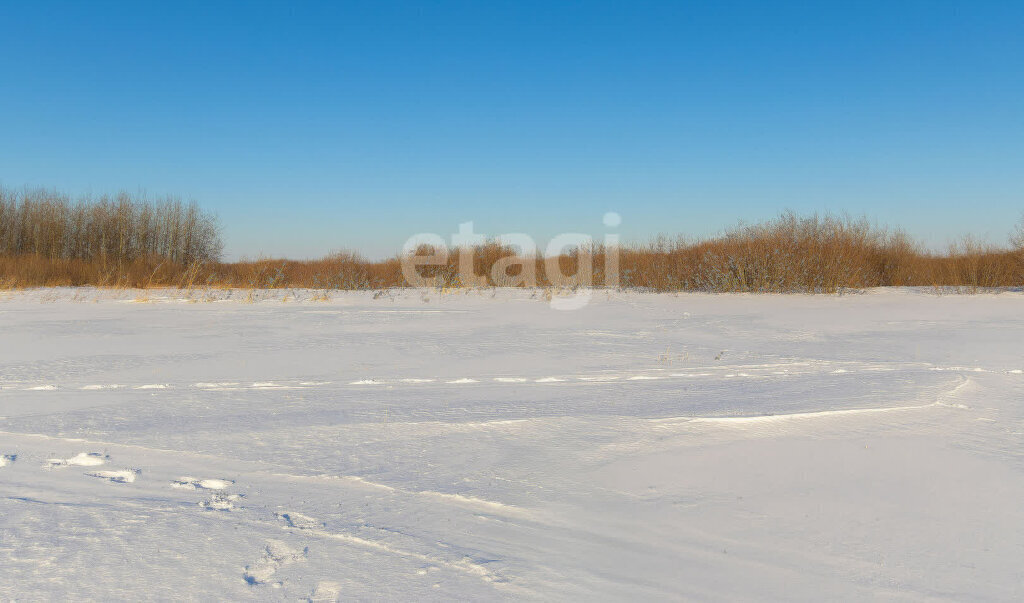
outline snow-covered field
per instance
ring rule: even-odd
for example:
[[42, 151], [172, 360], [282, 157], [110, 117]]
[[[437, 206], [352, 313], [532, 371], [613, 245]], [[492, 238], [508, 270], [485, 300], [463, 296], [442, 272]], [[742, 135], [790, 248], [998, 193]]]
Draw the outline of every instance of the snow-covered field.
[[590, 599], [1021, 599], [1024, 595], [1024, 293], [940, 296], [924, 290], [873, 291], [845, 296], [666, 295], [602, 292], [577, 311], [556, 311], [535, 291], [348, 293], [313, 302], [311, 292], [195, 295], [192, 304], [179, 293], [54, 289], [0, 294], [0, 599]]

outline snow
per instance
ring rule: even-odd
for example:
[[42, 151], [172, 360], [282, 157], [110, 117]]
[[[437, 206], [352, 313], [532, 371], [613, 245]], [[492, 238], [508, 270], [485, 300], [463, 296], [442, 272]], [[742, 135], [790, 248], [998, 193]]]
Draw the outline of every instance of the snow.
[[74, 466], [95, 466], [102, 465], [107, 461], [101, 453], [86, 453], [82, 452], [70, 458], [55, 458], [47, 459], [47, 468]]
[[536, 291], [352, 292], [313, 302], [313, 292], [203, 293], [43, 289], [0, 293], [0, 599], [452, 600], [479, 599], [864, 599], [869, 598], [1019, 600], [1024, 596], [1024, 303], [1021, 292], [942, 296], [926, 289], [889, 289], [842, 296], [678, 295], [595, 291], [581, 309], [557, 310]]
[[140, 472], [138, 469], [126, 469], [128, 470], [106, 471], [97, 471], [84, 473], [85, 475], [108, 480], [115, 483], [133, 483]]

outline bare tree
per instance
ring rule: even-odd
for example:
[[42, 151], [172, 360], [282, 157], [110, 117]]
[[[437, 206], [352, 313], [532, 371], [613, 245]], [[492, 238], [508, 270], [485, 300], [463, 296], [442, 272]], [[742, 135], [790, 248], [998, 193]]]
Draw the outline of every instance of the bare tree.
[[182, 264], [219, 261], [223, 248], [219, 223], [216, 216], [199, 208], [195, 203], [184, 203], [174, 198], [164, 198], [153, 203], [127, 193], [95, 199], [85, 198], [74, 201], [62, 194], [42, 189], [21, 191], [0, 189], [0, 255], [34, 255], [49, 259], [68, 259], [97, 260], [118, 265], [147, 257], [155, 257]]

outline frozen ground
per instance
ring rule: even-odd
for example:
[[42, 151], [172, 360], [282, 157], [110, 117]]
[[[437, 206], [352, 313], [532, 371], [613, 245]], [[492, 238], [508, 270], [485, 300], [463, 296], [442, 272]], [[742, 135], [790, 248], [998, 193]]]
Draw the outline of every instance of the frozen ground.
[[923, 290], [874, 291], [850, 296], [794, 296], [599, 294], [580, 311], [557, 311], [530, 292], [340, 294], [325, 302], [279, 292], [189, 303], [176, 292], [65, 290], [0, 293], [0, 599], [587, 599], [893, 599], [1020, 600], [1024, 595], [1024, 294], [938, 296]]

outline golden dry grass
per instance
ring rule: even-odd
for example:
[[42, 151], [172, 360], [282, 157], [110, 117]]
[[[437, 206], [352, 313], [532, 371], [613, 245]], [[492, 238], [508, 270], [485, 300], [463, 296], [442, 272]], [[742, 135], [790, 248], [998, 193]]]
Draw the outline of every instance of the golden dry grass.
[[[720, 236], [700, 240], [664, 239], [618, 249], [618, 271], [607, 248], [577, 249], [556, 258], [518, 257], [515, 248], [493, 242], [473, 248], [473, 271], [459, 272], [459, 250], [449, 250], [444, 263], [416, 267], [416, 273], [443, 288], [475, 286], [572, 286], [589, 284], [587, 279], [558, 278], [553, 268], [566, 275], [580, 274], [578, 268], [592, 266], [590, 284], [662, 291], [760, 292], [802, 292], [821, 293], [880, 286], [913, 286], [955, 287], [965, 291], [1024, 285], [1024, 222], [1006, 247], [987, 246], [967, 237], [940, 254], [929, 252], [903, 232], [879, 227], [862, 218], [783, 215], [764, 223], [737, 227]], [[318, 260], [258, 259], [227, 263], [218, 260], [221, 247], [217, 221], [194, 206], [168, 200], [152, 205], [126, 195], [75, 202], [46, 190], [18, 194], [0, 190], [0, 289], [40, 286], [62, 286], [218, 288], [307, 288], [319, 291], [316, 299], [328, 299], [330, 290], [383, 289], [408, 286], [400, 256], [373, 262], [351, 252], [336, 252]], [[421, 246], [413, 255], [430, 256], [435, 250]]]

